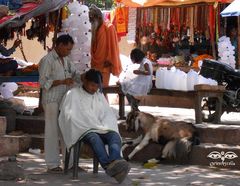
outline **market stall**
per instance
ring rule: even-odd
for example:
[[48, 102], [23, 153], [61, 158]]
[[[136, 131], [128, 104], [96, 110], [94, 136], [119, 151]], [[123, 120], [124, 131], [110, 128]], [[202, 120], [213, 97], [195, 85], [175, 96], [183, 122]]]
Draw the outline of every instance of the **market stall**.
[[[31, 40], [35, 38], [41, 43], [43, 44], [44, 49], [46, 49], [46, 38], [50, 31], [59, 31], [57, 27], [59, 21], [58, 17], [59, 11], [54, 10], [58, 10], [66, 4], [67, 0], [56, 0], [52, 1], [48, 0], [40, 1], [31, 0], [27, 0], [26, 3], [21, 4], [16, 11], [9, 8], [8, 12], [6, 16], [1, 16], [0, 21], [0, 26], [1, 32], [4, 36], [1, 37], [3, 41], [1, 44], [6, 44], [8, 40], [19, 39], [23, 36], [27, 37], [27, 39]], [[29, 65], [23, 50], [22, 42], [19, 46], [20, 50], [22, 53], [24, 62], [19, 65], [27, 66], [27, 68], [20, 68], [16, 73], [17, 76], [27, 76], [25, 75], [33, 76], [37, 75], [37, 65], [32, 65], [32, 69]], [[31, 19], [31, 22], [29, 22], [30, 28], [26, 28], [26, 22]], [[5, 80], [11, 81], [11, 78], [2, 77], [1, 81]], [[32, 80], [37, 81], [36, 76]]]
[[[44, 1], [39, 1], [27, 3], [22, 4], [18, 9], [14, 11], [10, 10], [7, 15], [0, 18], [0, 29], [5, 31], [3, 41], [6, 42], [11, 39], [21, 39], [21, 37], [27, 37], [27, 39], [31, 40], [36, 37], [38, 41], [43, 44], [46, 51], [46, 38], [51, 31], [59, 31], [58, 24], [60, 21], [60, 10], [67, 2], [67, 0], [42, 0]], [[23, 59], [16, 59], [18, 62], [18, 69], [13, 75], [9, 76], [0, 76], [0, 83], [7, 82], [25, 82], [25, 84], [33, 84], [29, 82], [36, 82], [36, 85], [39, 79], [38, 72], [38, 65], [28, 62], [24, 54], [23, 47], [21, 42], [20, 49], [23, 55]], [[30, 28], [26, 27], [27, 20]], [[22, 64], [20, 66], [19, 60]]]
[[[157, 1], [119, 0], [118, 8], [122, 8], [127, 5], [129, 9], [128, 28], [127, 39], [135, 42], [137, 47], [143, 50], [155, 66], [156, 73], [155, 80], [155, 87], [157, 91], [156, 95], [161, 95], [160, 92], [164, 90], [168, 90], [168, 94], [160, 100], [158, 106], [164, 105], [164, 100], [169, 103], [172, 102], [172, 106], [178, 106], [181, 102], [181, 106], [185, 105], [185, 101], [176, 100], [171, 97], [172, 93], [180, 91], [186, 94], [190, 91], [195, 91], [193, 86], [201, 84], [207, 84], [211, 87], [218, 87], [218, 82], [210, 78], [206, 78], [200, 74], [198, 72], [204, 59], [216, 59], [222, 62], [231, 61], [230, 65], [235, 68], [234, 57], [234, 49], [231, 45], [229, 38], [223, 36], [227, 27], [227, 20], [220, 17], [220, 13], [231, 1], [220, 1], [214, 0], [210, 1], [192, 1], [162, 0]], [[152, 102], [157, 103], [157, 97], [151, 98], [155, 101], [151, 102], [150, 98], [144, 97], [141, 101], [145, 106]], [[208, 91], [203, 90], [206, 94], [202, 97], [211, 97]], [[157, 49], [161, 50], [158, 54]], [[150, 55], [156, 53], [157, 55]]]
[[[195, 62], [194, 67], [198, 67], [195, 61], [190, 58], [198, 55], [207, 54], [213, 56], [211, 57], [217, 59], [216, 42], [226, 29], [226, 19], [221, 19], [219, 12], [232, 0], [212, 0], [198, 1], [185, 0], [187, 1], [173, 0], [144, 1], [136, 0], [133, 1], [129, 0], [117, 0], [118, 8], [129, 7], [129, 12], [128, 29], [128, 37], [131, 32], [131, 39], [135, 41], [137, 46], [143, 50], [147, 54], [149, 58], [153, 58], [155, 60], [163, 55], [163, 57], [168, 56], [175, 56], [185, 54], [189, 55], [185, 60], [186, 64], [177, 64], [178, 66], [189, 65], [189, 61], [191, 60], [192, 64]], [[121, 17], [121, 15], [116, 11], [116, 17]], [[152, 57], [150, 53], [155, 53]], [[147, 51], [151, 51], [148, 54]]]

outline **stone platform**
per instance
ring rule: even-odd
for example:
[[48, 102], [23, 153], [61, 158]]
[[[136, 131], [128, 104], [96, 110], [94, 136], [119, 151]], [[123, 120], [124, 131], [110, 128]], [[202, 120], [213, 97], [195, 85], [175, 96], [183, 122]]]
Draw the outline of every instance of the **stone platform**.
[[[240, 137], [240, 126], [236, 125], [238, 122], [234, 120], [235, 116], [227, 115], [223, 115], [223, 124], [210, 124], [206, 123], [202, 124], [195, 124], [196, 127], [199, 134], [201, 144], [197, 146], [193, 146], [193, 148], [189, 156], [188, 161], [178, 162], [166, 162], [173, 164], [181, 164], [204, 165], [210, 165], [218, 167], [226, 167], [234, 169], [240, 169], [240, 149], [239, 145]], [[29, 148], [40, 148], [43, 152], [44, 132], [44, 116], [18, 116], [16, 124], [17, 130], [21, 130], [25, 133], [28, 133], [31, 138], [29, 145]], [[142, 106], [141, 110], [149, 112], [155, 115], [159, 115], [167, 117], [171, 119], [185, 121], [194, 123], [194, 111], [190, 109], [180, 109], [152, 107], [150, 111], [142, 109]], [[142, 162], [146, 161], [149, 159], [159, 157], [161, 154], [162, 146], [155, 143], [151, 143], [140, 151], [134, 156], [133, 161]], [[119, 127], [121, 135], [125, 138], [132, 138], [137, 137], [140, 133], [130, 133], [126, 132], [124, 124], [120, 124]], [[208, 157], [210, 153], [214, 152], [219, 154], [219, 159], [214, 159]], [[133, 147], [130, 147], [123, 153], [125, 157], [130, 153]], [[228, 152], [235, 153], [236, 157], [232, 159], [228, 154]], [[88, 152], [87, 150], [84, 152]]]

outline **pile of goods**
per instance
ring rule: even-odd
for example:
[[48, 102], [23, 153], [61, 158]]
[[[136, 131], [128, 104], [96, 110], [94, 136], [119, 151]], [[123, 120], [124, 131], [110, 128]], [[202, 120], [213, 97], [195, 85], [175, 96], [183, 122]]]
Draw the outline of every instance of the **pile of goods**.
[[206, 78], [201, 75], [199, 75], [196, 71], [192, 70], [191, 70], [187, 73], [173, 67], [169, 70], [165, 67], [163, 68], [158, 68], [158, 70], [156, 72], [156, 82], [155, 84], [156, 88], [163, 89], [176, 90], [185, 91], [189, 91], [194, 90], [194, 85], [201, 84], [215, 85], [219, 84], [214, 80], [210, 78]]
[[232, 67], [235, 68], [236, 63], [235, 59], [234, 55], [235, 57], [235, 48], [231, 43], [230, 38], [225, 36], [221, 36], [223, 37], [219, 38], [218, 45], [218, 49], [219, 61], [222, 62], [226, 63]]
[[22, 76], [27, 75], [38, 75], [38, 64], [35, 64], [28, 66], [24, 68], [21, 68], [17, 70], [16, 75]]
[[71, 52], [71, 57], [77, 69], [81, 74], [90, 68], [90, 62], [91, 58], [90, 54], [91, 36], [91, 24], [90, 24], [88, 16], [89, 8], [85, 5], [80, 4], [78, 1], [74, 1], [68, 5], [69, 10], [70, 12], [70, 16], [62, 22], [62, 33], [67, 33], [73, 37], [75, 43], [73, 48]]

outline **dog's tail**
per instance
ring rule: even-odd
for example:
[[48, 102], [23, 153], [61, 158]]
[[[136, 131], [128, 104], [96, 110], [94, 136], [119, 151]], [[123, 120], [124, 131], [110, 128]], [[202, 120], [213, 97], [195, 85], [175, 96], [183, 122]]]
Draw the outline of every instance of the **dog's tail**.
[[182, 139], [177, 139], [169, 141], [164, 147], [163, 149], [161, 158], [166, 159], [174, 159], [178, 160], [185, 159], [188, 155], [192, 148], [192, 142], [188, 140], [190, 139], [184, 138], [180, 138]]

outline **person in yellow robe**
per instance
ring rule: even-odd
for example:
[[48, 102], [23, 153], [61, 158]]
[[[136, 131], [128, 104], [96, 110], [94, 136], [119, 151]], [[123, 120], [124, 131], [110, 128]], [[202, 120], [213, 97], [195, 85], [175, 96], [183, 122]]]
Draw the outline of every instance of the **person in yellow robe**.
[[122, 70], [121, 63], [119, 55], [119, 50], [117, 34], [115, 28], [112, 24], [108, 22], [104, 22], [103, 15], [100, 9], [94, 5], [90, 5], [92, 6], [89, 9], [89, 20], [92, 26], [91, 27], [92, 36], [91, 43], [91, 68], [93, 68], [100, 71], [103, 77], [103, 87], [109, 86], [110, 74], [112, 74], [115, 76], [119, 76]]

